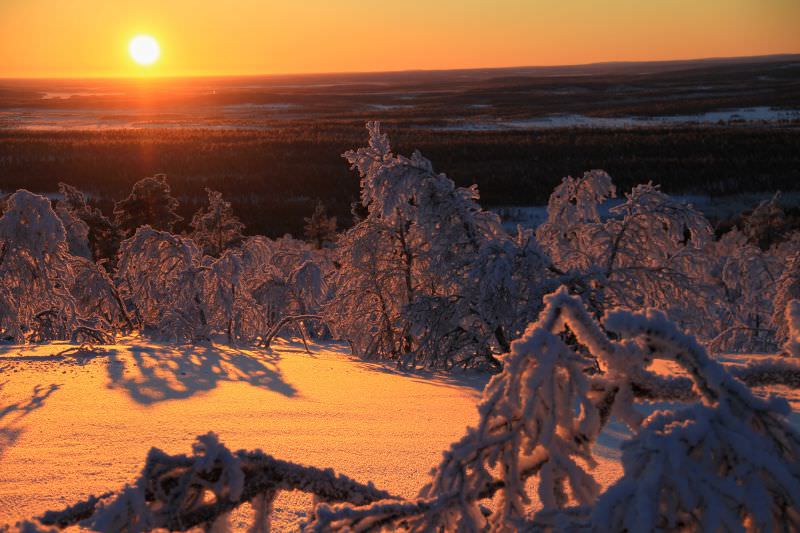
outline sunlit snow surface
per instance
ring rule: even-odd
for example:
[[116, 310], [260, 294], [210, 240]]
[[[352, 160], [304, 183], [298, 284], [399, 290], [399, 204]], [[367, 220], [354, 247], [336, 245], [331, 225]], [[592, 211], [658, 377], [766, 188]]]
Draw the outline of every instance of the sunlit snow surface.
[[[410, 375], [355, 360], [336, 345], [314, 350], [313, 356], [290, 344], [278, 345], [272, 352], [205, 347], [170, 348], [132, 338], [93, 357], [54, 355], [68, 346], [0, 347], [0, 525], [95, 494], [118, 489], [136, 478], [152, 445], [171, 453], [190, 453], [195, 436], [214, 430], [230, 449], [259, 448], [279, 458], [322, 467], [331, 467], [360, 481], [373, 481], [380, 487], [410, 498], [418, 493], [430, 469], [440, 461], [442, 451], [478, 419], [475, 406], [487, 377], [478, 374], [455, 379], [422, 374]], [[276, 505], [278, 525], [294, 523], [311, 505], [310, 499], [300, 494], [287, 494]]]
[[[0, 525], [116, 488], [134, 480], [151, 445], [172, 453], [188, 453], [196, 435], [215, 430], [229, 448], [260, 448], [276, 457], [316, 466], [331, 467], [360, 481], [373, 481], [379, 487], [406, 497], [414, 497], [449, 444], [463, 435], [466, 426], [477, 423], [476, 405], [488, 377], [474, 374], [451, 377], [426, 373], [400, 373], [389, 367], [353, 359], [339, 345], [312, 346], [313, 356], [291, 343], [280, 343], [271, 351], [205, 346], [173, 348], [132, 338], [97, 353], [56, 355], [69, 345], [56, 344], [32, 347], [0, 346]], [[600, 463], [594, 474], [605, 486], [620, 475], [618, 445], [627, 437], [624, 427], [612, 422], [595, 448]], [[283, 494], [276, 503], [276, 531], [295, 530], [312, 502], [304, 494]], [[245, 529], [249, 510], [244, 506], [232, 519], [235, 529]], [[800, 399], [793, 390], [789, 392], [797, 424]], [[747, 358], [728, 358], [733, 364]]]

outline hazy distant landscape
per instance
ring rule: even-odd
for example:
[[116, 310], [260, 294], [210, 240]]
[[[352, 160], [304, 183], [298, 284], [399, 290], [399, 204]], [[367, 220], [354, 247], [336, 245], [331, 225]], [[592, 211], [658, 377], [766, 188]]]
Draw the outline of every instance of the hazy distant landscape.
[[[8, 80], [2, 81], [0, 127], [42, 130], [53, 129], [192, 128], [271, 129], [287, 123], [326, 119], [362, 121], [379, 115], [382, 120], [404, 127], [443, 128], [524, 128], [526, 121], [537, 128], [549, 121], [554, 125], [571, 124], [565, 117], [581, 117], [594, 120], [614, 118], [652, 124], [780, 121], [799, 122], [800, 56], [790, 56], [637, 63], [603, 63], [578, 66], [343, 74], [327, 74], [259, 77], [67, 80]], [[588, 120], [585, 125], [605, 124]]]
[[297, 235], [318, 198], [347, 226], [351, 203], [358, 199], [358, 184], [339, 155], [362, 141], [364, 121], [380, 120], [401, 151], [420, 150], [460, 185], [477, 183], [486, 206], [543, 205], [554, 185], [565, 175], [577, 174], [588, 168], [605, 168], [622, 187], [650, 180], [661, 184], [666, 192], [715, 196], [777, 190], [797, 190], [800, 173], [800, 55], [721, 60], [594, 64], [585, 66], [195, 79], [0, 80], [0, 191], [26, 187], [38, 192], [55, 192], [61, 180], [87, 191], [105, 209], [139, 178], [165, 172], [186, 216], [205, 199], [204, 187], [220, 190], [233, 204], [250, 231], [274, 236], [289, 232]]

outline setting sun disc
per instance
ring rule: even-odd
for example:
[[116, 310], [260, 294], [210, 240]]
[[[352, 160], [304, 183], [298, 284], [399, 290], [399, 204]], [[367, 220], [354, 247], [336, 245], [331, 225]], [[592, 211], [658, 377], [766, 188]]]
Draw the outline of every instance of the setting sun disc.
[[129, 44], [129, 52], [132, 59], [137, 63], [141, 65], [150, 65], [157, 61], [160, 55], [160, 48], [157, 41], [152, 36], [146, 35], [138, 35], [131, 40]]

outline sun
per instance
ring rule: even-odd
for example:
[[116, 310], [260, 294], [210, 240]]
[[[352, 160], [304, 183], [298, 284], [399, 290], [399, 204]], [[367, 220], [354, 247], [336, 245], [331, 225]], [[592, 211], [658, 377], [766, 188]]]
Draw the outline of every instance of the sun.
[[128, 47], [131, 58], [137, 63], [145, 66], [150, 65], [157, 61], [160, 56], [160, 48], [156, 39], [149, 35], [138, 35], [131, 39]]

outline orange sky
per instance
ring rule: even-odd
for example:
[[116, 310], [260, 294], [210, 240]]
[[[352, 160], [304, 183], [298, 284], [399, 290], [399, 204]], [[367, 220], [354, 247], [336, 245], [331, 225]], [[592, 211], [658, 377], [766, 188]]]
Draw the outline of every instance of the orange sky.
[[[622, 60], [649, 60], [790, 53], [800, 53], [800, 0], [526, 0], [291, 0], [0, 0], [0, 77], [48, 77], [251, 74], [395, 70], [567, 64]], [[163, 56], [153, 67], [137, 67], [128, 56], [127, 43], [138, 32], [157, 37]]]

